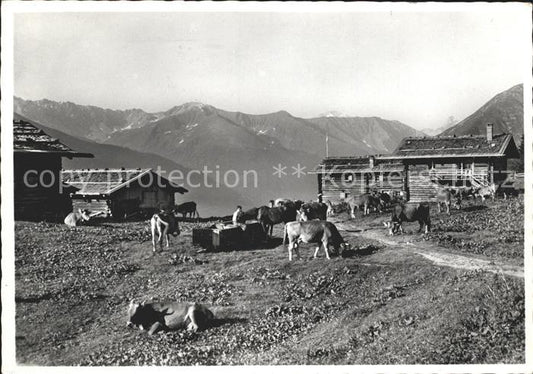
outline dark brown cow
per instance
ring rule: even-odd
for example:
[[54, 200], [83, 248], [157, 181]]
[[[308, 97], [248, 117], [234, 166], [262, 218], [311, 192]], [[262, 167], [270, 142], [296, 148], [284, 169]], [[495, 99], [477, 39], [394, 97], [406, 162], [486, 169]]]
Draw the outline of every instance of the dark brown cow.
[[192, 202], [187, 202], [180, 204], [176, 206], [176, 212], [181, 214], [184, 216], [182, 217], [187, 217], [188, 214], [190, 218], [199, 217], [199, 215], [197, 209], [197, 205], [195, 202], [191, 201]]
[[399, 204], [394, 207], [392, 212], [391, 221], [389, 222], [385, 222], [385, 225], [390, 228], [389, 234], [392, 235], [399, 231], [403, 233], [402, 222], [411, 222], [418, 221], [420, 226], [418, 232], [421, 231], [423, 226], [425, 225], [425, 233], [429, 233], [431, 226], [429, 208], [429, 204], [415, 203], [408, 204]]
[[301, 207], [297, 212], [297, 221], [301, 221], [314, 220], [316, 219], [321, 220], [327, 220], [327, 214], [328, 208], [327, 204], [323, 203], [315, 202], [309, 203], [304, 203]]
[[273, 225], [281, 223], [285, 223], [296, 220], [296, 211], [295, 207], [286, 207], [284, 206], [271, 208], [266, 206], [263, 206], [258, 209], [257, 219], [261, 224], [265, 233], [271, 237], [273, 230]]
[[209, 309], [202, 305], [194, 303], [175, 302], [159, 303], [137, 303], [131, 301], [128, 308], [128, 317], [127, 326], [132, 327], [138, 327], [142, 330], [148, 330], [148, 334], [151, 335], [156, 332], [161, 331], [180, 329], [185, 328], [190, 331], [202, 330], [209, 327], [211, 321], [215, 317]]
[[239, 223], [244, 223], [249, 220], [256, 220], [258, 215], [258, 212], [259, 208], [252, 208], [248, 210], [243, 212], [239, 219]]

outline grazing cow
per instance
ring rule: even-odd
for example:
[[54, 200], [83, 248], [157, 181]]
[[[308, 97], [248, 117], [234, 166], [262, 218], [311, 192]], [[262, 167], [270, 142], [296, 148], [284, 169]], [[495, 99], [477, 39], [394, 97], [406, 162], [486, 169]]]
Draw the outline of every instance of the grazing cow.
[[98, 213], [91, 215], [90, 211], [86, 209], [82, 210], [83, 209], [78, 209], [78, 211], [69, 213], [65, 218], [64, 221], [65, 224], [70, 227], [74, 227], [77, 226], [83, 222], [85, 222], [89, 221], [92, 216], [99, 214], [100, 213]]
[[333, 223], [326, 221], [309, 221], [305, 222], [289, 222], [285, 225], [283, 245], [285, 245], [286, 239], [288, 239], [288, 243], [289, 261], [292, 261], [292, 254], [293, 248], [296, 253], [297, 258], [301, 258], [298, 247], [301, 242], [306, 243], [314, 243], [318, 244], [313, 257], [316, 258], [321, 246], [324, 247], [325, 254], [327, 259], [331, 259], [328, 252], [328, 248], [331, 244], [338, 253], [339, 247], [343, 250], [349, 249], [349, 245], [346, 244]]
[[431, 226], [429, 210], [429, 205], [425, 204], [398, 204], [393, 209], [390, 223], [385, 221], [385, 226], [390, 229], [389, 234], [392, 235], [399, 230], [402, 234], [403, 232], [402, 222], [411, 222], [418, 221], [420, 226], [418, 232], [421, 231], [423, 226], [425, 225], [425, 233], [429, 233]]
[[191, 201], [192, 202], [187, 202], [180, 204], [176, 206], [176, 212], [182, 214], [184, 218], [188, 215], [192, 218], [197, 217], [198, 219], [199, 215], [197, 209], [197, 205], [196, 203]]
[[162, 211], [159, 213], [153, 215], [150, 221], [152, 238], [153, 250], [154, 254], [156, 251], [156, 239], [155, 241], [156, 230], [158, 234], [158, 242], [162, 251], [163, 247], [163, 238], [166, 238], [166, 247], [169, 248], [169, 242], [170, 234], [176, 236], [180, 234], [179, 224], [176, 219], [177, 213], [174, 209], [171, 211]]
[[327, 213], [328, 207], [325, 203], [311, 202], [309, 203], [304, 203], [297, 212], [297, 221], [304, 221], [317, 219], [320, 220], [327, 220]]
[[497, 187], [495, 184], [491, 184], [491, 185], [479, 188], [475, 193], [474, 197], [481, 197], [482, 201], [483, 203], [487, 197], [494, 201], [496, 192], [497, 191]]
[[174, 302], [162, 303], [136, 303], [132, 300], [129, 305], [127, 327], [138, 327], [142, 330], [148, 330], [149, 335], [159, 331], [165, 331], [185, 328], [190, 331], [202, 330], [208, 327], [214, 318], [213, 314], [209, 309], [202, 305], [195, 303]]
[[330, 200], [327, 200], [326, 204], [327, 206], [327, 211], [326, 213], [327, 217], [330, 217], [334, 215], [335, 214], [335, 210], [333, 205]]
[[357, 196], [352, 196], [345, 201], [350, 205], [350, 210], [351, 218], [355, 218], [355, 211], [362, 207], [363, 207], [363, 215], [369, 214], [371, 206], [372, 207], [381, 211], [381, 208], [379, 198], [376, 197], [369, 194], [364, 194]]
[[453, 206], [457, 209], [461, 209], [461, 198], [459, 192], [455, 196], [450, 190], [446, 189], [438, 189], [436, 196], [438, 211], [440, 214], [442, 204], [445, 206], [447, 215], [450, 215], [450, 209], [453, 200]]

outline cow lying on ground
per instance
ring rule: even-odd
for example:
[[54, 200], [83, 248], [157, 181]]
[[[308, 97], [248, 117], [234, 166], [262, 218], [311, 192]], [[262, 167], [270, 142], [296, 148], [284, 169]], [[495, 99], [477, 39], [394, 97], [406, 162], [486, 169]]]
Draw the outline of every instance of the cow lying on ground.
[[425, 233], [429, 233], [431, 226], [429, 210], [429, 205], [420, 203], [418, 204], [410, 203], [412, 204], [399, 204], [394, 207], [392, 212], [391, 221], [387, 222], [384, 222], [385, 226], [389, 228], [389, 234], [392, 235], [397, 232], [403, 233], [402, 222], [411, 222], [418, 221], [420, 226], [418, 232], [421, 231], [423, 226], [425, 225]]
[[192, 202], [187, 202], [180, 204], [176, 206], [176, 212], [181, 214], [184, 216], [182, 217], [187, 217], [188, 214], [190, 218], [200, 217], [199, 216], [197, 209], [197, 205], [196, 203], [191, 201]]
[[84, 222], [88, 222], [92, 217], [102, 214], [104, 212], [100, 212], [92, 213], [87, 209], [78, 209], [78, 211], [76, 212], [72, 212], [67, 215], [64, 220], [64, 222], [67, 226], [74, 227]]
[[148, 334], [151, 335], [159, 331], [165, 331], [179, 329], [186, 329], [190, 331], [202, 330], [208, 327], [214, 318], [213, 314], [209, 309], [202, 305], [195, 303], [176, 302], [160, 303], [136, 303], [132, 300], [129, 305], [127, 326], [132, 327], [138, 327], [142, 330], [148, 330]]
[[314, 243], [318, 244], [313, 257], [316, 258], [321, 246], [324, 247], [325, 254], [327, 259], [331, 259], [328, 252], [328, 248], [331, 244], [338, 254], [339, 248], [345, 250], [349, 249], [349, 245], [346, 244], [333, 223], [326, 221], [307, 221], [305, 222], [290, 222], [285, 224], [283, 246], [288, 238], [288, 243], [289, 261], [292, 261], [292, 251], [295, 251], [298, 259], [301, 258], [298, 247], [300, 243]]
[[436, 196], [438, 212], [441, 213], [441, 205], [445, 205], [446, 213], [450, 216], [450, 209], [453, 200], [453, 206], [457, 209], [461, 209], [461, 198], [458, 192], [455, 197], [451, 190], [445, 189], [439, 189]]
[[363, 207], [363, 215], [369, 214], [370, 208], [374, 208], [376, 210], [381, 210], [380, 200], [376, 197], [369, 194], [363, 194], [359, 196], [352, 196], [345, 201], [350, 205], [350, 210], [351, 218], [355, 218], [355, 211], [362, 207]]
[[160, 248], [163, 249], [163, 238], [167, 239], [166, 240], [166, 247], [169, 248], [169, 242], [170, 234], [176, 236], [180, 234], [179, 224], [176, 219], [177, 214], [174, 210], [166, 211], [162, 210], [161, 212], [153, 215], [150, 221], [153, 247], [153, 252], [156, 252], [156, 232], [157, 230], [158, 238], [157, 242], [160, 244]]
[[297, 221], [305, 221], [317, 219], [320, 220], [327, 220], [327, 215], [328, 207], [326, 204], [317, 202], [307, 203], [303, 204], [297, 212], [297, 218], [296, 216]]

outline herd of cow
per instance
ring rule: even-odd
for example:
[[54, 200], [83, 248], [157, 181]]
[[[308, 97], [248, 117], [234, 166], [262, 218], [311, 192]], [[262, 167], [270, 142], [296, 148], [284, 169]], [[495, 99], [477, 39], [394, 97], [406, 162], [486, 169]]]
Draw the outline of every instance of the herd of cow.
[[[329, 251], [330, 245], [337, 253], [350, 249], [350, 245], [344, 241], [335, 225], [327, 219], [337, 213], [342, 208], [331, 203], [294, 201], [287, 199], [279, 199], [259, 208], [253, 208], [235, 215], [238, 224], [251, 220], [259, 221], [267, 235], [272, 236], [273, 226], [284, 222], [283, 247], [288, 239], [289, 262], [293, 260], [293, 250], [297, 258], [301, 258], [298, 246], [302, 243], [318, 244], [312, 257], [316, 258], [321, 247], [323, 247], [326, 258], [330, 260]], [[149, 335], [161, 330], [170, 330], [182, 328], [192, 331], [207, 328], [214, 317], [213, 313], [202, 304], [177, 302], [161, 303], [137, 303], [132, 301], [128, 308], [128, 318], [127, 325], [147, 330]], [[390, 234], [403, 231], [401, 223], [418, 221], [420, 225], [419, 232], [425, 225], [425, 232], [429, 231], [431, 226], [429, 208], [429, 204], [413, 204], [405, 203], [385, 193], [372, 193], [346, 199], [344, 203], [349, 209], [350, 214], [353, 219], [357, 210], [362, 209], [364, 215], [369, 214], [371, 210], [381, 211], [390, 207], [392, 212], [390, 221], [385, 222]], [[177, 210], [156, 213], [151, 219], [153, 250], [156, 250], [155, 231], [159, 233], [159, 242], [162, 247], [162, 237], [167, 237], [167, 247], [169, 234], [179, 235], [179, 227], [176, 220]], [[438, 205], [444, 204], [448, 212], [453, 200], [455, 207], [460, 207], [460, 201], [465, 195], [447, 190], [438, 192]]]
[[[239, 208], [234, 217], [234, 224], [242, 224], [252, 220], [259, 222], [267, 236], [272, 236], [274, 225], [284, 223], [283, 246], [288, 242], [289, 261], [293, 260], [293, 250], [297, 258], [301, 258], [298, 247], [302, 243], [318, 244], [313, 257], [317, 257], [319, 251], [323, 246], [326, 259], [330, 259], [329, 250], [332, 246], [337, 255], [351, 246], [344, 241], [337, 228], [328, 218], [344, 210], [348, 210], [352, 219], [356, 217], [356, 211], [362, 210], [364, 216], [373, 211], [391, 210], [391, 219], [383, 223], [389, 230], [389, 234], [403, 233], [402, 222], [419, 222], [419, 232], [425, 227], [426, 234], [431, 228], [429, 203], [406, 203], [401, 196], [374, 192], [346, 199], [335, 207], [331, 202], [304, 202], [300, 200], [279, 199], [270, 201], [268, 205], [253, 208], [243, 212]], [[137, 303], [132, 301], [128, 308], [128, 326], [135, 326], [152, 334], [158, 331], [184, 328], [194, 331], [208, 327], [215, 315], [205, 306], [195, 303], [172, 302], [168, 303]], [[168, 248], [170, 235], [178, 236], [180, 232], [177, 218], [180, 213], [184, 217], [198, 217], [196, 205], [193, 201], [168, 209], [162, 210], [151, 217], [150, 221], [153, 251], [156, 252], [156, 238], [162, 250], [164, 238]], [[439, 213], [443, 205], [448, 215], [452, 206], [460, 210], [462, 200], [471, 197], [480, 197], [483, 201], [487, 198], [494, 199], [497, 192], [496, 186], [492, 186], [475, 189], [471, 188], [442, 188], [437, 191], [436, 197]], [[69, 214], [65, 219], [65, 224], [75, 226], [82, 222], [88, 221], [98, 213], [91, 214], [88, 210], [80, 210]]]

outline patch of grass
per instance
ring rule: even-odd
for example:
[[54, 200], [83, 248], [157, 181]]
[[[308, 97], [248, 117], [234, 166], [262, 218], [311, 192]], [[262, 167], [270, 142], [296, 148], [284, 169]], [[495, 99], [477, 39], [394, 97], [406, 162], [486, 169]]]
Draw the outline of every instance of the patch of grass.
[[[46, 365], [197, 365], [296, 364], [346, 364], [463, 363], [522, 362], [524, 355], [524, 305], [523, 281], [480, 272], [466, 272], [448, 268], [437, 268], [419, 256], [403, 252], [400, 256], [393, 246], [379, 245], [354, 233], [341, 233], [355, 250], [352, 256], [288, 262], [286, 248], [279, 248], [199, 254], [190, 242], [192, 223], [183, 223], [182, 234], [172, 242], [171, 248], [155, 255], [151, 254], [151, 243], [146, 240], [147, 224], [140, 222], [81, 227], [71, 231], [61, 225], [18, 222], [16, 226], [16, 298], [17, 358], [19, 362]], [[139, 299], [199, 301], [213, 310], [217, 319], [212, 328], [196, 333], [183, 331], [165, 332], [152, 336], [138, 330], [125, 328], [127, 304], [132, 298]], [[312, 253], [312, 248], [302, 248], [303, 258]]]
[[[474, 209], [453, 212], [451, 216], [442, 214], [433, 219], [433, 231], [425, 236], [424, 239], [433, 241], [441, 246], [462, 252], [480, 254], [491, 257], [507, 258], [523, 260], [524, 228], [523, 221], [524, 213], [523, 198], [506, 200], [497, 200], [493, 202], [486, 202], [488, 208], [480, 210]], [[472, 204], [472, 208], [478, 206]]]

